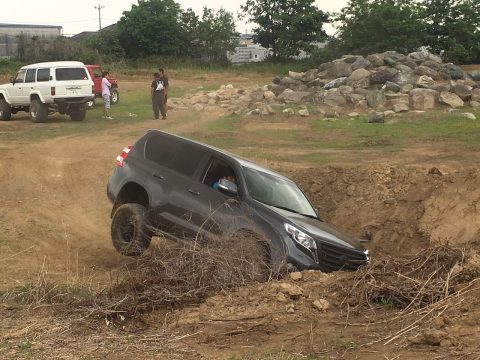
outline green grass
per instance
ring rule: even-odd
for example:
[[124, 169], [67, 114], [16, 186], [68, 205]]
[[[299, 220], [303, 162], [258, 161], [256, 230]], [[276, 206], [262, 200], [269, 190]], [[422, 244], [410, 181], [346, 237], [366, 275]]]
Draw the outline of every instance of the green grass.
[[42, 284], [27, 284], [4, 291], [0, 292], [0, 301], [12, 301], [23, 304], [40, 303], [50, 304], [67, 303], [91, 299], [93, 295], [91, 291], [81, 286], [74, 286], [63, 284], [55, 284], [47, 282]]
[[337, 336], [333, 342], [333, 345], [338, 348], [345, 351], [349, 350], [353, 350], [356, 348], [356, 344], [354, 341], [346, 339], [342, 336]]
[[33, 343], [27, 340], [22, 340], [24, 341], [20, 341], [17, 345], [17, 348], [20, 354], [25, 358], [31, 358], [33, 354]]

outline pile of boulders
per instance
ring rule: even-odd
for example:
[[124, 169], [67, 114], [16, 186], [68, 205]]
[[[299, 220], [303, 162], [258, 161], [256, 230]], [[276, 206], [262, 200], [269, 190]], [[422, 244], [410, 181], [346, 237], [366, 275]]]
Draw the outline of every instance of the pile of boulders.
[[323, 63], [317, 68], [300, 73], [290, 71], [286, 77], [275, 77], [270, 85], [246, 89], [236, 89], [231, 85], [223, 86], [217, 91], [195, 94], [188, 99], [188, 105], [199, 111], [209, 106], [219, 106], [235, 113], [244, 113], [254, 115], [267, 115], [282, 112], [288, 115], [297, 114], [307, 117], [312, 110], [323, 114], [356, 113], [373, 113], [391, 114], [413, 110], [422, 111], [442, 106], [449, 108], [458, 108], [467, 105], [475, 108], [480, 106], [480, 71], [466, 72], [453, 63], [443, 63], [441, 57], [421, 51], [404, 55], [395, 51], [388, 51], [380, 54], [373, 54], [366, 57], [354, 55], [346, 55], [331, 62]]

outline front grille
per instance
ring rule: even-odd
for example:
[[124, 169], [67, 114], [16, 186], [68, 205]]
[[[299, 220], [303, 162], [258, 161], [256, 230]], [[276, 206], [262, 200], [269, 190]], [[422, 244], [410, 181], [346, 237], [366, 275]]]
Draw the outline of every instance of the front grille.
[[325, 271], [348, 270], [355, 270], [364, 265], [368, 265], [368, 255], [363, 250], [359, 250], [323, 242], [321, 243], [317, 241], [317, 254], [319, 262], [319, 266]]

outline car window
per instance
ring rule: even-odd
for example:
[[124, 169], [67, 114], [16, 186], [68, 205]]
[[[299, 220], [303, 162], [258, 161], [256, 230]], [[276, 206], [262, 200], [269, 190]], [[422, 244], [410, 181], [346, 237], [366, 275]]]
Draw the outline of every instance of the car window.
[[36, 69], [28, 69], [26, 73], [25, 79], [25, 83], [30, 83], [35, 82]]
[[50, 79], [50, 69], [46, 68], [48, 69], [38, 69], [37, 74], [37, 82], [48, 82]]
[[86, 69], [82, 68], [59, 68], [55, 69], [55, 76], [57, 81], [81, 80], [88, 80]]
[[309, 216], [317, 216], [315, 211], [307, 198], [294, 182], [272, 174], [267, 173], [248, 167], [243, 167], [244, 174], [248, 192], [252, 198], [265, 204]]
[[24, 81], [26, 70], [20, 70], [17, 74], [15, 78], [15, 83], [23, 83]]
[[164, 136], [157, 135], [150, 138], [147, 143], [145, 152], [146, 158], [155, 162], [160, 165], [176, 171], [188, 177], [192, 177], [198, 165], [207, 152], [194, 145], [169, 138]]
[[206, 185], [210, 187], [216, 188], [215, 185], [220, 179], [224, 178], [233, 182], [237, 184], [237, 177], [233, 168], [233, 167], [226, 162], [217, 158], [213, 158], [208, 164], [204, 175], [201, 181]]

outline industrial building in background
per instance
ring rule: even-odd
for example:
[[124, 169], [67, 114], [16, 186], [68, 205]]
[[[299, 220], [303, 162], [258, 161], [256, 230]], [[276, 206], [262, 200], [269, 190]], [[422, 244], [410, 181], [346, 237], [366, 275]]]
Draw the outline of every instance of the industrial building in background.
[[37, 37], [46, 39], [58, 37], [63, 35], [63, 26], [37, 25], [15, 24], [8, 24], [0, 23], [0, 59], [5, 58], [14, 58], [18, 56], [18, 45], [20, 37], [23, 36], [29, 38]]
[[252, 34], [240, 34], [239, 41], [238, 45], [233, 52], [229, 52], [227, 56], [229, 60], [232, 64], [237, 65], [255, 62], [260, 62], [266, 60], [271, 54], [271, 50], [263, 47], [260, 44], [254, 43]]

